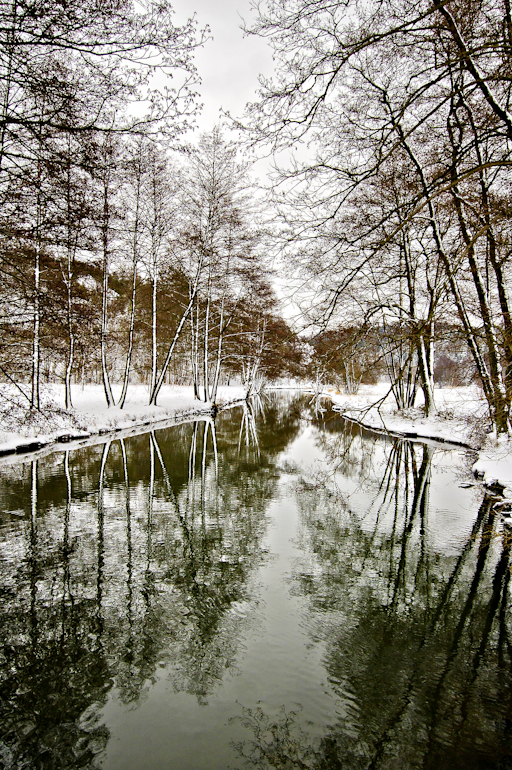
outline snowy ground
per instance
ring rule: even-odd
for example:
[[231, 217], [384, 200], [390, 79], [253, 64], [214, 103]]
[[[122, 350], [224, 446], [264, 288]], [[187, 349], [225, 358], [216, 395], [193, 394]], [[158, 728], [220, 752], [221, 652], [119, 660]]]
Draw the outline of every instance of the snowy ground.
[[[156, 407], [147, 406], [148, 392], [144, 386], [131, 386], [124, 409], [106, 407], [102, 386], [88, 385], [83, 389], [76, 385], [73, 391], [74, 409], [65, 411], [63, 386], [50, 385], [43, 388], [41, 412], [32, 413], [27, 408], [28, 400], [17, 389], [3, 386], [0, 395], [0, 456], [15, 452], [22, 453], [47, 447], [61, 441], [79, 440], [113, 431], [141, 429], [150, 424], [163, 421], [177, 421], [212, 412], [210, 404], [194, 400], [191, 387], [163, 386]], [[435, 439], [463, 445], [479, 450], [479, 458], [473, 469], [487, 486], [496, 481], [505, 486], [505, 496], [512, 501], [512, 440], [504, 438], [498, 441], [488, 434], [487, 409], [480, 390], [475, 386], [460, 388], [435, 388], [435, 398], [438, 411], [435, 417], [426, 418], [421, 407], [398, 413], [387, 383], [372, 386], [362, 386], [356, 395], [343, 394], [330, 387], [323, 391], [323, 395], [330, 398], [340, 413], [370, 428], [412, 437]], [[226, 405], [242, 400], [246, 395], [240, 385], [219, 388], [218, 403]]]
[[[158, 399], [158, 406], [148, 406], [148, 390], [143, 385], [130, 387], [124, 409], [107, 408], [102, 386], [88, 385], [83, 389], [78, 386], [73, 389], [73, 409], [65, 411], [63, 388], [55, 385], [49, 385], [42, 389], [41, 412], [30, 412], [27, 408], [28, 400], [13, 388], [3, 388], [0, 397], [0, 455], [15, 451], [24, 452], [61, 441], [75, 440], [116, 430], [126, 430], [166, 420], [180, 420], [197, 415], [211, 413], [211, 405], [194, 399], [191, 387], [163, 386]], [[220, 406], [241, 400], [246, 396], [241, 386], [219, 387], [217, 402]]]
[[421, 438], [426, 438], [464, 445], [479, 451], [479, 457], [473, 468], [474, 473], [488, 486], [498, 483], [504, 487], [504, 496], [512, 501], [512, 440], [506, 437], [498, 440], [489, 433], [488, 410], [480, 389], [475, 387], [435, 388], [436, 416], [426, 418], [421, 408], [398, 412], [388, 384], [381, 383], [374, 386], [362, 386], [356, 395], [343, 394], [330, 387], [323, 392], [333, 401], [337, 411], [349, 418], [371, 428], [395, 434]]
[[341, 413], [367, 426], [380, 430], [419, 437], [434, 438], [479, 448], [486, 437], [487, 421], [488, 412], [480, 390], [475, 387], [435, 388], [435, 397], [437, 413], [434, 417], [426, 418], [422, 408], [422, 399], [418, 396], [416, 408], [398, 412], [387, 382], [372, 386], [362, 385], [356, 395], [347, 395], [330, 388], [325, 391]]

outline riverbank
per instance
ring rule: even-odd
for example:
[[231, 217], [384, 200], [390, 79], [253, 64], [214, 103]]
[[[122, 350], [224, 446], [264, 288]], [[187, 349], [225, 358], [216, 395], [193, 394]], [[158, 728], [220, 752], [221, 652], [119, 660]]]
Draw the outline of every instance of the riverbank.
[[[57, 444], [83, 440], [113, 432], [140, 429], [153, 424], [190, 419], [211, 414], [212, 404], [195, 400], [190, 386], [163, 386], [156, 406], [148, 406], [148, 390], [142, 385], [131, 386], [123, 411], [117, 407], [107, 408], [102, 385], [90, 385], [75, 388], [73, 394], [74, 409], [65, 410], [62, 385], [47, 385], [42, 390], [41, 409], [38, 413], [27, 409], [28, 399], [14, 388], [3, 387], [0, 399], [0, 456], [24, 454]], [[478, 458], [473, 466], [473, 473], [488, 487], [500, 485], [504, 488], [504, 496], [512, 501], [512, 440], [505, 438], [497, 439], [489, 433], [486, 404], [478, 387], [435, 388], [437, 415], [427, 418], [420, 407], [399, 412], [386, 383], [361, 386], [357, 394], [349, 395], [341, 393], [334, 388], [327, 388], [320, 393], [333, 403], [335, 410], [347, 418], [370, 429], [405, 437], [442, 441], [466, 447], [478, 452]], [[222, 408], [244, 400], [245, 392], [241, 386], [221, 386], [216, 403]]]
[[478, 458], [472, 467], [474, 475], [487, 487], [502, 487], [504, 497], [512, 502], [512, 440], [508, 437], [496, 438], [490, 431], [487, 406], [480, 389], [475, 386], [434, 389], [437, 412], [433, 417], [426, 417], [420, 405], [412, 409], [398, 411], [387, 382], [376, 385], [361, 386], [357, 394], [351, 395], [343, 394], [333, 388], [328, 388], [321, 393], [332, 401], [334, 409], [347, 418], [373, 430], [411, 438], [428, 439], [460, 445], [478, 451]]
[[[73, 408], [65, 410], [63, 398], [63, 388], [56, 385], [46, 385], [41, 392], [41, 407], [39, 411], [31, 411], [27, 408], [28, 400], [14, 388], [3, 388], [0, 400], [0, 455], [22, 454], [56, 444], [85, 439], [91, 436], [136, 428], [171, 420], [181, 421], [188, 418], [211, 414], [212, 403], [195, 400], [190, 386], [163, 386], [158, 399], [158, 406], [148, 406], [148, 389], [140, 384], [130, 388], [124, 408], [106, 406], [103, 388], [99, 385], [87, 385], [83, 388], [77, 387], [73, 393]], [[241, 386], [219, 387], [217, 405], [222, 408], [243, 400], [246, 394]]]

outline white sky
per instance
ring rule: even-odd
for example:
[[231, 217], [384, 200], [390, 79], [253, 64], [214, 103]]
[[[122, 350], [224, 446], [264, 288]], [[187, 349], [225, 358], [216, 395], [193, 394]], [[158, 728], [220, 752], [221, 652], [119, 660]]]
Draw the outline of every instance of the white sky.
[[[242, 117], [246, 103], [255, 100], [259, 73], [269, 77], [273, 72], [272, 50], [264, 39], [245, 35], [241, 29], [242, 19], [250, 26], [254, 18], [250, 0], [172, 0], [176, 14], [175, 21], [179, 25], [195, 13], [200, 28], [209, 25], [212, 38], [196, 53], [195, 61], [202, 83], [200, 90], [204, 109], [197, 120], [199, 131], [210, 131], [218, 121], [221, 108], [235, 117]], [[288, 280], [275, 277], [274, 287], [282, 302], [282, 312], [289, 321], [299, 315], [297, 305], [285, 299], [288, 289]], [[264, 157], [253, 165], [252, 176], [264, 180], [269, 170], [270, 160]], [[195, 136], [187, 136], [188, 140], [194, 142]]]
[[183, 23], [185, 19], [196, 13], [200, 28], [209, 25], [213, 39], [208, 41], [203, 48], [196, 53], [195, 62], [202, 80], [201, 91], [201, 99], [204, 104], [203, 111], [197, 122], [201, 130], [208, 131], [219, 121], [219, 109], [223, 109], [240, 118], [247, 102], [253, 100], [258, 86], [258, 74], [262, 73], [268, 76], [272, 73], [273, 65], [271, 51], [266, 42], [253, 36], [245, 36], [240, 27], [243, 19], [250, 24], [253, 18], [249, 0], [174, 0], [173, 5], [176, 12], [175, 23]]

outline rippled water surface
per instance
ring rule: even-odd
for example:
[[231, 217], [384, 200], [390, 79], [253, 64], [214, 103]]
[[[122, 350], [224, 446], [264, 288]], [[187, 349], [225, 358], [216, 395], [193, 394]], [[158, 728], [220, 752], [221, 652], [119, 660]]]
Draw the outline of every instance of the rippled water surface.
[[224, 770], [228, 768], [391, 768], [512, 768], [510, 538], [493, 498], [472, 484], [466, 451], [385, 439], [346, 424], [331, 412], [319, 413], [304, 397], [289, 392], [222, 413], [216, 418], [39, 457], [4, 461], [0, 468], [0, 768], [143, 770]]

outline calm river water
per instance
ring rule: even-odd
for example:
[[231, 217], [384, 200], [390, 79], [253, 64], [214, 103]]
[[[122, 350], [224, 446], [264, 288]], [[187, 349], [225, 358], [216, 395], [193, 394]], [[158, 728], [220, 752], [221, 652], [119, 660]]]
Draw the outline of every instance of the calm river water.
[[235, 768], [308, 768], [312, 770], [384, 768], [512, 768], [512, 656], [509, 535], [493, 505], [497, 502], [472, 483], [466, 451], [381, 438], [346, 424], [329, 410], [320, 415], [304, 396], [288, 393], [219, 414], [215, 421], [201, 421], [27, 460], [5, 461], [0, 467], [0, 767], [5, 769], [208, 770]]

